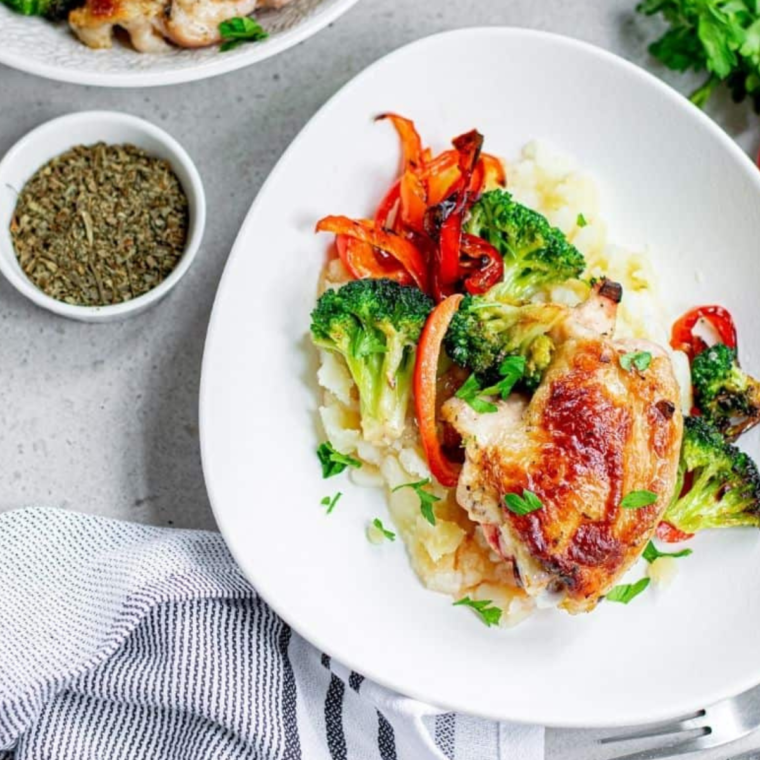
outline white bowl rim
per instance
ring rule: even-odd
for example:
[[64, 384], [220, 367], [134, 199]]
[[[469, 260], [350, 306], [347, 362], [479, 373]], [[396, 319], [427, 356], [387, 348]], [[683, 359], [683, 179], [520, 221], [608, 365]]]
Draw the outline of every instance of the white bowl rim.
[[[255, 220], [257, 205], [298, 141], [322, 119], [333, 101], [348, 91], [362, 85], [368, 74], [391, 58], [413, 47], [423, 47], [445, 37], [496, 33], [552, 41], [557, 44], [579, 49], [626, 69], [686, 108], [693, 108], [692, 117], [699, 120], [728, 151], [738, 158], [760, 194], [760, 173], [752, 160], [720, 126], [677, 91], [648, 71], [613, 53], [590, 43], [560, 34], [522, 27], [493, 25], [460, 28], [432, 34], [397, 48], [366, 67], [335, 93], [296, 136], [283, 154], [260, 190], [246, 217], [228, 258], [218, 288], [208, 326], [204, 349], [199, 397], [199, 427], [201, 458], [208, 496], [216, 522], [235, 561], [265, 601], [291, 628], [321, 651], [382, 686], [408, 697], [430, 703], [437, 711], [460, 711], [463, 706], [442, 700], [432, 700], [430, 694], [402, 687], [371, 666], [344, 658], [328, 640], [312, 635], [303, 621], [293, 619], [277, 600], [270, 597], [265, 580], [250, 572], [243, 560], [239, 541], [228, 541], [226, 537], [234, 535], [233, 526], [227, 518], [228, 512], [221, 507], [210, 471], [212, 458], [207, 430], [211, 427], [209, 412], [211, 345], [220, 329], [218, 302], [223, 298], [232, 276], [234, 258], [245, 254], [241, 244]], [[697, 697], [673, 705], [666, 711], [641, 711], [625, 718], [627, 725], [640, 725], [673, 718], [706, 707]], [[743, 679], [736, 679], [719, 690], [715, 689], [714, 702], [720, 701], [755, 687], [760, 680], [760, 669], [756, 668], [747, 671]], [[565, 716], [549, 720], [546, 725], [559, 728], [612, 728], [620, 725], [620, 720], [607, 719], [585, 720]], [[489, 712], [479, 712], [478, 717], [500, 721], [506, 719], [527, 724], [536, 724], [536, 718], [526, 713], [505, 716], [494, 708]]]
[[[178, 141], [163, 129], [142, 118], [118, 111], [95, 110], [70, 113], [45, 122], [33, 129], [17, 141], [6, 153], [0, 161], [0, 184], [7, 166], [52, 131], [85, 122], [90, 123], [97, 122], [132, 126], [167, 146], [177, 157], [183, 168], [187, 172], [196, 202], [191, 212], [190, 234], [179, 262], [171, 273], [158, 285], [142, 295], [121, 303], [102, 306], [85, 306], [68, 304], [51, 297], [38, 288], [26, 277], [19, 274], [0, 254], [0, 271], [15, 289], [39, 306], [65, 317], [95, 321], [101, 320], [106, 321], [140, 311], [164, 297], [179, 281], [189, 269], [200, 247], [206, 223], [206, 204], [204, 188], [200, 175], [191, 157]], [[9, 232], [3, 229], [0, 233], [0, 246], [9, 245], [11, 253], [15, 256], [15, 252]]]
[[[176, 70], [119, 72], [98, 71], [59, 67], [43, 61], [28, 59], [0, 47], [0, 63], [24, 72], [48, 79], [74, 84], [112, 88], [153, 87], [184, 83], [214, 77], [243, 68], [276, 55], [315, 35], [349, 10], [359, 0], [335, 0], [332, 4], [308, 17], [293, 27], [272, 37], [261, 47], [253, 45], [243, 53], [232, 56], [221, 55], [214, 60]], [[104, 51], [92, 51], [96, 56]]]

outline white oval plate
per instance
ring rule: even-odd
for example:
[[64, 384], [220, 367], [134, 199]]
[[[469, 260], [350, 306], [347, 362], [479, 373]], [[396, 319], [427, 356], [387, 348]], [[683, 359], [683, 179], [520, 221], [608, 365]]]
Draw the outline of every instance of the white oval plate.
[[118, 88], [160, 86], [203, 79], [242, 68], [275, 55], [314, 35], [352, 7], [358, 0], [294, 0], [280, 10], [263, 11], [255, 15], [271, 34], [267, 40], [222, 53], [215, 47], [194, 50], [180, 49], [161, 55], [140, 54], [116, 40], [111, 50], [91, 50], [75, 38], [65, 22], [54, 24], [38, 18], [28, 18], [15, 13], [0, 3], [0, 28], [3, 34], [0, 49], [0, 62], [17, 69], [46, 78], [79, 84]]
[[[242, 569], [271, 606], [304, 637], [351, 668], [398, 691], [443, 707], [499, 719], [568, 726], [598, 726], [651, 721], [686, 712], [760, 682], [760, 534], [754, 530], [724, 531], [698, 537], [673, 587], [664, 592], [650, 590], [629, 606], [602, 603], [593, 614], [575, 617], [547, 610], [513, 630], [491, 630], [443, 596], [425, 590], [412, 572], [401, 544], [369, 545], [363, 532], [369, 519], [387, 514], [383, 495], [337, 478], [323, 482], [314, 452], [319, 440], [315, 359], [307, 335], [318, 275], [329, 239], [312, 234], [316, 219], [331, 212], [361, 217], [373, 209], [397, 171], [398, 141], [389, 125], [372, 123], [372, 116], [391, 109], [414, 118], [427, 142], [439, 150], [455, 135], [476, 126], [485, 135], [487, 151], [513, 157], [525, 142], [540, 136], [576, 157], [601, 181], [603, 210], [613, 241], [632, 245], [652, 243], [672, 311], [715, 300], [729, 306], [738, 320], [745, 365], [760, 371], [760, 335], [755, 328], [760, 230], [760, 174], [733, 142], [694, 106], [647, 73], [606, 52], [566, 38], [518, 29], [468, 29], [428, 38], [399, 50], [365, 71], [330, 101], [295, 140], [262, 189], [239, 235], [219, 291], [207, 339], [201, 394], [202, 452], [208, 489], [219, 526]], [[319, 499], [340, 489], [346, 494], [328, 518]]]

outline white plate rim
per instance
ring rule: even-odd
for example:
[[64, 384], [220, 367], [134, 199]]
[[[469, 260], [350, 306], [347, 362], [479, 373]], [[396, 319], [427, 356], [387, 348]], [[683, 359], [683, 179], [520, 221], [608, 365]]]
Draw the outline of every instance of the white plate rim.
[[[225, 511], [217, 501], [210, 471], [209, 443], [204, 431], [208, 429], [207, 421], [210, 349], [219, 329], [217, 303], [223, 299], [230, 282], [234, 259], [246, 254], [242, 243], [256, 220], [259, 203], [300, 141], [325, 118], [334, 100], [359, 87], [374, 70], [410, 49], [436, 43], [443, 38], [497, 32], [505, 35], [552, 41], [557, 44], [583, 50], [624, 69], [656, 88], [683, 109], [694, 109], [690, 117], [697, 119], [725, 149], [735, 157], [760, 194], [760, 173], [752, 160], [718, 124], [676, 90], [646, 70], [611, 52], [590, 43], [560, 34], [522, 27], [494, 25], [463, 28], [436, 33], [407, 44], [390, 52], [365, 68], [342, 87], [322, 106], [295, 137], [266, 179], [253, 202], [239, 232], [227, 261], [215, 298], [205, 340], [199, 397], [199, 428], [201, 457], [207, 491], [214, 516], [231, 554], [253, 586], [272, 609], [297, 633], [327, 655], [382, 686], [446, 712], [468, 712], [462, 705], [434, 698], [417, 689], [395, 683], [369, 665], [345, 658], [326, 641], [310, 634], [307, 625], [292, 619], [276, 600], [268, 598], [265, 579], [243, 569], [243, 549], [234, 538], [234, 532], [225, 517]], [[688, 698], [672, 705], [666, 710], [643, 711], [624, 719], [580, 720], [576, 718], [540, 719], [528, 713], [514, 713], [508, 716], [497, 710], [479, 711], [476, 716], [493, 720], [571, 729], [596, 728], [613, 728], [623, 724], [631, 726], [657, 722], [692, 713], [707, 706], [701, 698]], [[711, 704], [746, 691], [760, 684], [760, 659], [758, 664], [741, 679], [737, 679], [722, 689], [715, 689], [709, 700]]]
[[47, 79], [73, 84], [111, 88], [142, 88], [164, 86], [202, 80], [241, 69], [274, 56], [294, 46], [316, 34], [350, 10], [359, 0], [336, 0], [292, 28], [271, 37], [263, 46], [252, 45], [243, 53], [232, 56], [221, 55], [213, 60], [173, 71], [137, 71], [125, 73], [64, 68], [33, 59], [27, 59], [16, 53], [4, 51], [0, 45], [0, 63], [20, 71]]

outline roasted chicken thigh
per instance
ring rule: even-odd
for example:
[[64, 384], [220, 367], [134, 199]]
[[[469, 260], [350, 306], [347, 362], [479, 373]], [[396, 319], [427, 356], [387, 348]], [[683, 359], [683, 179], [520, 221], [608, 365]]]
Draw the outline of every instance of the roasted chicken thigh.
[[[613, 339], [615, 308], [621, 292], [611, 283], [601, 283], [582, 307], [571, 309], [553, 331], [557, 349], [539, 388], [530, 400], [516, 395], [498, 403], [498, 412], [478, 414], [462, 400], [453, 398], [443, 406], [443, 416], [463, 437], [466, 458], [457, 489], [457, 500], [480, 526], [487, 541], [497, 553], [513, 563], [516, 576], [530, 596], [547, 597], [571, 613], [590, 611], [643, 552], [672, 496], [676, 481], [682, 432], [679, 390], [668, 354], [657, 345]], [[543, 507], [524, 515], [515, 514], [504, 504], [506, 494], [523, 494], [524, 489], [535, 493]], [[656, 502], [634, 510], [620, 506], [625, 496], [639, 490], [656, 493]], [[621, 366], [621, 355], [637, 351], [651, 353], [651, 362], [645, 370]]]

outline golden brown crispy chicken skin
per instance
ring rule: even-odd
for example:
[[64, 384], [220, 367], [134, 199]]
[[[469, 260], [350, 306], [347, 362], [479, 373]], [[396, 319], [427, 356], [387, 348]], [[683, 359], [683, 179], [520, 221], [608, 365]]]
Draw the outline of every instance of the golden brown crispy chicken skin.
[[[682, 432], [679, 392], [668, 355], [661, 348], [644, 342], [615, 342], [602, 335], [614, 325], [614, 307], [597, 294], [579, 310], [570, 311], [556, 338], [561, 342], [540, 387], [529, 402], [516, 396], [500, 404], [497, 413], [478, 414], [458, 398], [444, 404], [443, 416], [464, 438], [466, 457], [456, 497], [480, 525], [487, 540], [502, 556], [514, 562], [516, 574], [528, 593], [537, 597], [547, 592], [561, 600], [560, 606], [572, 613], [591, 610], [641, 554], [667, 506], [675, 486]], [[521, 517], [504, 507], [505, 494], [522, 494], [524, 488], [537, 494], [544, 507]], [[622, 353], [643, 349], [652, 353], [651, 365], [644, 371], [627, 371], [619, 364]], [[659, 496], [655, 504], [639, 509], [621, 509], [620, 502], [629, 492], [650, 490]]]

